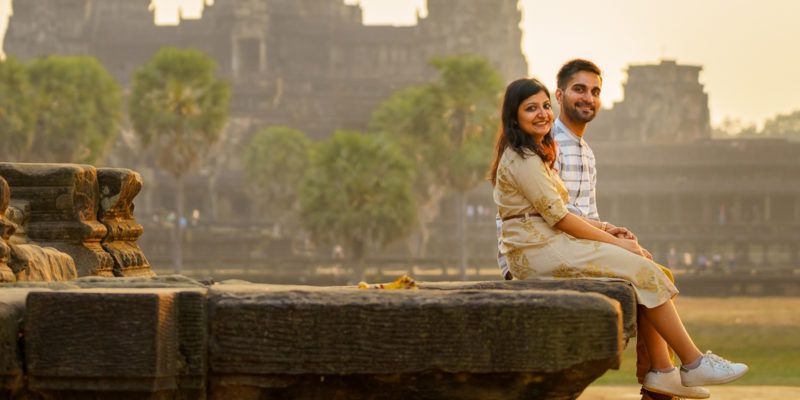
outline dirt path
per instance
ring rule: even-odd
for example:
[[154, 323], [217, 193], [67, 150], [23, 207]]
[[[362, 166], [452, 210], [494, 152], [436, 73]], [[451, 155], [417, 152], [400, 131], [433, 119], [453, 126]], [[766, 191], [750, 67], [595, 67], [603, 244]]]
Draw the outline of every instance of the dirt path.
[[[775, 400], [800, 399], [800, 387], [774, 386], [732, 386], [722, 386], [708, 387], [712, 394], [710, 399], [719, 400]], [[595, 385], [588, 388], [577, 400], [636, 400], [640, 399], [639, 390], [639, 386], [617, 386]]]

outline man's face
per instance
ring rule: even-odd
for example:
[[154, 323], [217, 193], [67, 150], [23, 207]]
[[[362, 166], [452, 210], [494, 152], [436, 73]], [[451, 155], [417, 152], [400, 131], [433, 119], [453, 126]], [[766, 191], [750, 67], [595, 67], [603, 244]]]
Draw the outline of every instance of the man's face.
[[558, 88], [556, 91], [556, 97], [561, 107], [561, 111], [571, 121], [577, 123], [587, 123], [594, 119], [601, 106], [601, 102], [600, 98], [602, 83], [600, 76], [591, 72], [585, 71], [579, 71], [573, 75], [567, 84], [564, 90]]

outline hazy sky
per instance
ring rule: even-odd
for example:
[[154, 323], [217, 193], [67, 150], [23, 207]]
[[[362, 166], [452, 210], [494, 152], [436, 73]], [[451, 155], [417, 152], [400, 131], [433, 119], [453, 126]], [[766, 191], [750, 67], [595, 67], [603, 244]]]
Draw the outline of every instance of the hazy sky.
[[[605, 76], [603, 101], [607, 107], [621, 99], [626, 65], [633, 63], [654, 63], [663, 58], [675, 59], [678, 63], [702, 65], [701, 79], [709, 96], [713, 124], [728, 116], [759, 124], [773, 115], [800, 109], [800, 79], [796, 78], [796, 66], [800, 64], [800, 49], [794, 41], [800, 37], [800, 23], [796, 23], [800, 10], [800, 0], [582, 0], [560, 1], [522, 0], [524, 37], [522, 48], [528, 60], [531, 74], [554, 86], [554, 76], [561, 63], [572, 57], [584, 57], [594, 61], [604, 70]], [[417, 9], [425, 15], [425, 0], [345, 0], [349, 3], [361, 3], [367, 24], [414, 24]], [[157, 8], [157, 20], [164, 23], [175, 20], [179, 4], [187, 17], [200, 14], [202, 0], [153, 0]], [[9, 0], [0, 0], [0, 35], [4, 33]]]

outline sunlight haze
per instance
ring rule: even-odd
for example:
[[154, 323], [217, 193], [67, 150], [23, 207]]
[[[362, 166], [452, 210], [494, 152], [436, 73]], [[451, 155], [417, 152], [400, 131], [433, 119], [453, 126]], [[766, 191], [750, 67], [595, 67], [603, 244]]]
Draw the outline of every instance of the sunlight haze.
[[[672, 59], [682, 64], [703, 65], [701, 80], [709, 96], [712, 124], [717, 124], [725, 117], [739, 118], [745, 122], [759, 124], [778, 113], [786, 113], [800, 108], [800, 80], [791, 78], [800, 62], [800, 55], [792, 41], [800, 35], [800, 26], [795, 20], [800, 10], [800, 3], [793, 0], [707, 0], [700, 2], [689, 0], [660, 1], [652, 0], [574, 0], [569, 2], [522, 0], [524, 35], [522, 49], [527, 58], [531, 74], [540, 78], [553, 88], [555, 74], [561, 63], [573, 57], [593, 59], [604, 71], [605, 83], [603, 99], [606, 107], [621, 99], [626, 67], [631, 64], [657, 63], [662, 59]], [[360, 4], [364, 12], [364, 23], [371, 24], [408, 25], [415, 23], [417, 13], [426, 16], [425, 0], [343, 0], [349, 4]], [[155, 20], [161, 24], [175, 24], [180, 11], [185, 18], [201, 17], [203, 0], [152, 0], [156, 10]], [[0, 38], [4, 35], [10, 7], [10, 0], [0, 0]]]

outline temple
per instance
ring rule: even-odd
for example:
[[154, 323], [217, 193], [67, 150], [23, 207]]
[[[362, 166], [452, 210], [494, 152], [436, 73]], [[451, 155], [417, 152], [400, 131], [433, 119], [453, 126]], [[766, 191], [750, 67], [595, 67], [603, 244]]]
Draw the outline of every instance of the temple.
[[506, 79], [527, 75], [527, 64], [521, 52], [520, 11], [516, 0], [481, 0], [466, 2], [454, 0], [429, 0], [427, 17], [410, 27], [364, 26], [360, 6], [344, 4], [342, 0], [218, 0], [205, 8], [201, 20], [182, 20], [178, 26], [155, 26], [149, 0], [28, 0], [14, 2], [14, 15], [10, 20], [4, 48], [7, 54], [23, 59], [54, 54], [95, 56], [123, 84], [130, 82], [135, 69], [141, 66], [161, 47], [196, 48], [208, 54], [218, 63], [221, 73], [231, 81], [233, 92], [231, 115], [251, 126], [288, 125], [319, 139], [339, 128], [364, 129], [374, 107], [398, 89], [428, 81], [436, 73], [427, 63], [434, 56], [471, 53], [487, 57]]

